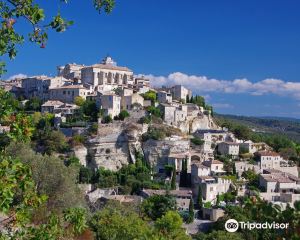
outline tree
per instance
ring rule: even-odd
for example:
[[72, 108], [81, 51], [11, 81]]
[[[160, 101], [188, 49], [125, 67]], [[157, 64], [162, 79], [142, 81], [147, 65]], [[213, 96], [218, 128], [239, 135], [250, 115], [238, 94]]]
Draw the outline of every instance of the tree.
[[155, 228], [158, 233], [159, 237], [159, 239], [175, 239], [186, 240], [191, 239], [187, 234], [186, 236], [185, 230], [181, 227], [183, 222], [182, 223], [182, 219], [178, 213], [174, 211], [168, 211], [165, 215], [155, 221]]
[[[47, 23], [43, 22], [46, 18], [45, 12], [43, 8], [41, 8], [37, 1], [31, 0], [25, 0], [21, 1], [15, 0], [0, 0], [0, 7], [1, 24], [0, 33], [1, 37], [0, 52], [0, 56], [8, 56], [11, 60], [15, 58], [17, 54], [16, 45], [22, 44], [24, 40], [24, 36], [18, 33], [17, 22], [22, 19], [30, 25], [32, 26], [32, 30], [29, 34], [29, 40], [38, 44], [41, 48], [45, 48], [48, 37], [48, 30], [52, 29], [58, 32], [64, 32], [67, 28], [73, 24], [73, 21], [66, 20], [61, 16], [61, 12], [59, 9], [56, 15], [53, 17], [51, 22]], [[93, 3], [96, 10], [100, 12], [103, 10], [107, 13], [111, 12], [115, 4], [115, 0], [93, 0]], [[0, 77], [5, 71], [5, 62], [1, 61], [0, 64]], [[60, 0], [60, 4], [67, 4], [68, 0]]]
[[13, 97], [11, 93], [5, 91], [4, 89], [0, 88], [0, 122], [4, 121], [6, 117], [10, 116], [13, 113], [20, 108], [20, 103]]
[[41, 196], [39, 197], [35, 188], [35, 185], [30, 168], [24, 164], [14, 158], [7, 156], [1, 156], [0, 159], [0, 212], [5, 214], [7, 217], [3, 220], [1, 220], [0, 225], [4, 224], [6, 226], [17, 223], [17, 224], [26, 223], [30, 220], [30, 216], [34, 208], [36, 208], [46, 200], [46, 196]]
[[33, 134], [34, 130], [33, 122], [31, 117], [26, 115], [22, 113], [18, 113], [15, 115], [11, 115], [9, 118], [10, 131], [7, 134], [8, 138], [9, 136], [13, 141], [20, 142], [29, 142]]
[[197, 204], [200, 210], [202, 209], [203, 205], [202, 191], [202, 187], [200, 183], [198, 189]]
[[84, 202], [83, 195], [77, 184], [79, 167], [71, 164], [69, 167], [66, 167], [63, 161], [57, 157], [38, 154], [33, 151], [28, 144], [20, 143], [11, 143], [6, 149], [7, 154], [13, 158], [17, 158], [22, 163], [28, 166], [32, 169], [32, 175], [33, 179], [36, 183], [36, 189], [38, 194], [44, 194], [48, 196], [48, 199], [44, 208], [40, 208], [38, 212], [35, 212], [35, 218], [39, 220], [43, 219], [52, 212], [60, 213], [67, 208], [84, 206]]
[[30, 98], [25, 104], [25, 110], [30, 111], [41, 111], [41, 107], [42, 103], [41, 99], [40, 99], [37, 97], [32, 97], [34, 98]]
[[176, 189], [176, 169], [174, 165], [171, 181], [171, 189], [174, 190]]
[[149, 90], [149, 91], [143, 94], [142, 95], [145, 100], [151, 100], [152, 105], [154, 105], [154, 103], [155, 103], [157, 99], [157, 95], [156, 92], [155, 92], [151, 90]]
[[192, 223], [194, 220], [194, 215], [195, 217], [194, 210], [194, 203], [192, 197], [189, 204], [189, 215], [187, 221], [187, 223]]
[[175, 198], [167, 194], [165, 195], [154, 195], [146, 199], [142, 204], [141, 209], [142, 207], [142, 212], [148, 217], [153, 220], [155, 220], [161, 217], [171, 210], [175, 210], [176, 208], [176, 203]]
[[74, 100], [74, 102], [76, 105], [81, 107], [81, 105], [82, 107], [85, 102], [85, 99], [80, 96], [76, 96]]
[[122, 239], [126, 240], [139, 239], [155, 239], [154, 237], [152, 238], [153, 234], [155, 235], [150, 226], [144, 221], [134, 212], [127, 207], [127, 208], [122, 207], [121, 205], [116, 203], [115, 205], [110, 204], [100, 211], [95, 213], [89, 224], [91, 228], [96, 234], [96, 239], [107, 240], [117, 240]]

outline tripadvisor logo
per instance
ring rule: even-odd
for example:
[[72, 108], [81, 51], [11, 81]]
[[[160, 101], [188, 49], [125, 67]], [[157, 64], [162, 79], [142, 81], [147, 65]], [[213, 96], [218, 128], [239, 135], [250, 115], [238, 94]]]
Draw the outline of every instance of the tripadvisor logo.
[[225, 229], [229, 232], [236, 232], [238, 230], [239, 224], [235, 219], [230, 219], [226, 221], [225, 225]]
[[272, 223], [266, 222], [262, 223], [250, 222], [238, 222], [238, 221], [234, 219], [230, 219], [225, 222], [225, 229], [229, 232], [236, 232], [240, 226], [241, 229], [246, 229], [250, 230], [257, 229], [286, 229], [289, 227], [289, 223], [282, 223], [270, 222]]

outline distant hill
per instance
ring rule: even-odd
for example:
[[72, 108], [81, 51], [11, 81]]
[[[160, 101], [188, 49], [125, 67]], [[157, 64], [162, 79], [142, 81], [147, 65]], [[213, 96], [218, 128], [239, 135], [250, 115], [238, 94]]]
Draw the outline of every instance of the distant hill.
[[253, 130], [259, 132], [274, 133], [286, 135], [288, 137], [298, 142], [300, 142], [300, 119], [289, 118], [277, 117], [257, 117], [241, 116], [221, 114], [215, 114], [216, 119], [217, 118], [223, 118], [242, 124], [246, 125], [252, 129]]

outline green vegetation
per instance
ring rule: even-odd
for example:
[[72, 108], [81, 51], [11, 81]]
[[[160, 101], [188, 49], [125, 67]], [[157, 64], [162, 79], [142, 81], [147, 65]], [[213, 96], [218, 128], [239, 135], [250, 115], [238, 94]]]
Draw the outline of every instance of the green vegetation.
[[176, 202], [175, 198], [171, 196], [166, 191], [166, 195], [154, 195], [148, 198], [144, 201], [143, 202], [141, 208], [144, 215], [153, 220], [156, 220], [160, 218], [164, 215], [169, 211], [174, 210], [176, 210]]
[[114, 118], [116, 119], [114, 120], [119, 120], [124, 121], [124, 119], [129, 117], [130, 115], [126, 110], [122, 110], [118, 116]]
[[199, 107], [203, 107], [204, 109], [210, 111], [212, 115], [213, 114], [213, 110], [212, 106], [206, 104], [204, 97], [197, 95], [196, 95], [189, 98], [187, 96], [186, 103], [192, 103], [198, 105]]
[[158, 140], [162, 140], [166, 138], [166, 137], [170, 137], [174, 135], [180, 136], [184, 135], [183, 134], [180, 129], [170, 126], [161, 124], [162, 125], [153, 125], [149, 127], [148, 132], [143, 134], [142, 137], [143, 141], [146, 141], [150, 139]]
[[115, 172], [110, 170], [107, 170], [103, 168], [99, 168], [96, 172], [94, 172], [88, 168], [82, 167], [80, 168], [79, 177], [79, 181], [82, 183], [92, 183], [101, 188], [115, 187], [119, 187], [120, 191], [125, 194], [130, 194], [139, 193], [143, 188], [158, 189], [164, 188], [165, 184], [162, 182], [154, 180], [151, 180], [152, 172], [141, 153], [136, 153], [136, 160], [135, 164], [124, 165], [121, 169]]
[[124, 207], [119, 204], [110, 204], [94, 215], [89, 222], [90, 227], [96, 233], [96, 239], [111, 240], [117, 240], [122, 239], [126, 240], [137, 239], [146, 239], [153, 240], [158, 239], [171, 240], [176, 239], [185, 240], [192, 239], [188, 236], [187, 236], [181, 226], [182, 224], [182, 220], [178, 213], [171, 211], [167, 212], [159, 218], [152, 224], [139, 216], [138, 212], [127, 207]]
[[299, 236], [297, 230], [300, 226], [300, 202], [295, 202], [293, 209], [289, 205], [285, 210], [281, 210], [279, 206], [273, 205], [256, 197], [249, 198], [245, 197], [242, 202], [240, 206], [227, 206], [225, 210], [226, 215], [218, 220], [213, 230], [222, 231], [221, 235], [225, 234], [224, 229], [224, 225], [227, 219], [235, 219], [238, 221], [253, 222], [262, 223], [267, 222], [272, 223], [273, 221], [279, 223], [289, 223], [289, 227], [286, 229], [254, 229], [250, 231], [246, 229], [239, 229], [237, 233], [242, 237], [239, 239], [255, 239], [259, 240], [272, 239], [299, 239]]
[[191, 199], [189, 205], [189, 213], [187, 221], [187, 223], [192, 223], [194, 220], [194, 216], [195, 218], [194, 213], [194, 204], [193, 199]]
[[148, 107], [147, 108], [147, 112], [153, 116], [160, 118], [162, 118], [162, 114], [160, 109], [158, 107], [150, 106]]
[[204, 140], [203, 140], [198, 137], [193, 137], [191, 140], [192, 143], [196, 145], [199, 145], [200, 146], [204, 144]]
[[25, 110], [28, 111], [41, 111], [41, 107], [42, 103], [41, 99], [40, 99], [36, 97], [32, 97], [34, 98], [30, 98], [25, 104]]
[[[268, 132], [256, 132], [252, 131], [249, 127], [243, 124], [248, 124], [248, 119], [246, 116], [247, 121], [243, 121], [244, 117], [238, 117], [232, 116], [228, 117], [227, 115], [223, 116], [217, 116], [216, 120], [219, 125], [227, 128], [235, 134], [238, 138], [247, 140], [249, 139], [255, 142], [265, 142], [270, 146], [276, 151], [280, 153], [287, 159], [291, 160], [295, 162], [299, 165], [300, 163], [300, 143], [296, 137], [294, 141], [287, 137], [287, 133], [278, 131], [271, 127], [270, 127]], [[264, 122], [268, 120], [260, 120]]]
[[149, 91], [143, 94], [142, 93], [142, 97], [146, 100], [151, 100], [152, 106], [154, 106], [154, 105], [157, 100], [157, 96], [156, 92], [155, 92], [151, 90], [149, 90]]

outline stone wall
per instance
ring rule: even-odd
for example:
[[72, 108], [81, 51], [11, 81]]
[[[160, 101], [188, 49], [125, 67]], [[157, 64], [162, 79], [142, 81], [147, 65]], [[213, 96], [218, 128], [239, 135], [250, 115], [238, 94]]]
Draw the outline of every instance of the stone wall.
[[188, 152], [190, 147], [190, 143], [188, 139], [181, 139], [165, 140], [161, 140], [159, 141], [150, 139], [143, 143], [142, 146], [144, 154], [146, 160], [151, 166], [155, 167], [155, 168], [158, 173], [160, 169], [164, 169], [164, 165], [168, 164], [168, 157], [172, 152], [172, 154], [179, 153], [184, 153]]
[[92, 168], [96, 168], [103, 167], [115, 171], [119, 169], [124, 165], [126, 165], [131, 162], [136, 162], [134, 157], [136, 151], [141, 151], [139, 139], [142, 133], [147, 130], [147, 126], [140, 124], [131, 123], [125, 122], [115, 122], [110, 124], [99, 124], [98, 133], [96, 137], [88, 141], [88, 154], [89, 158], [88, 165]]

